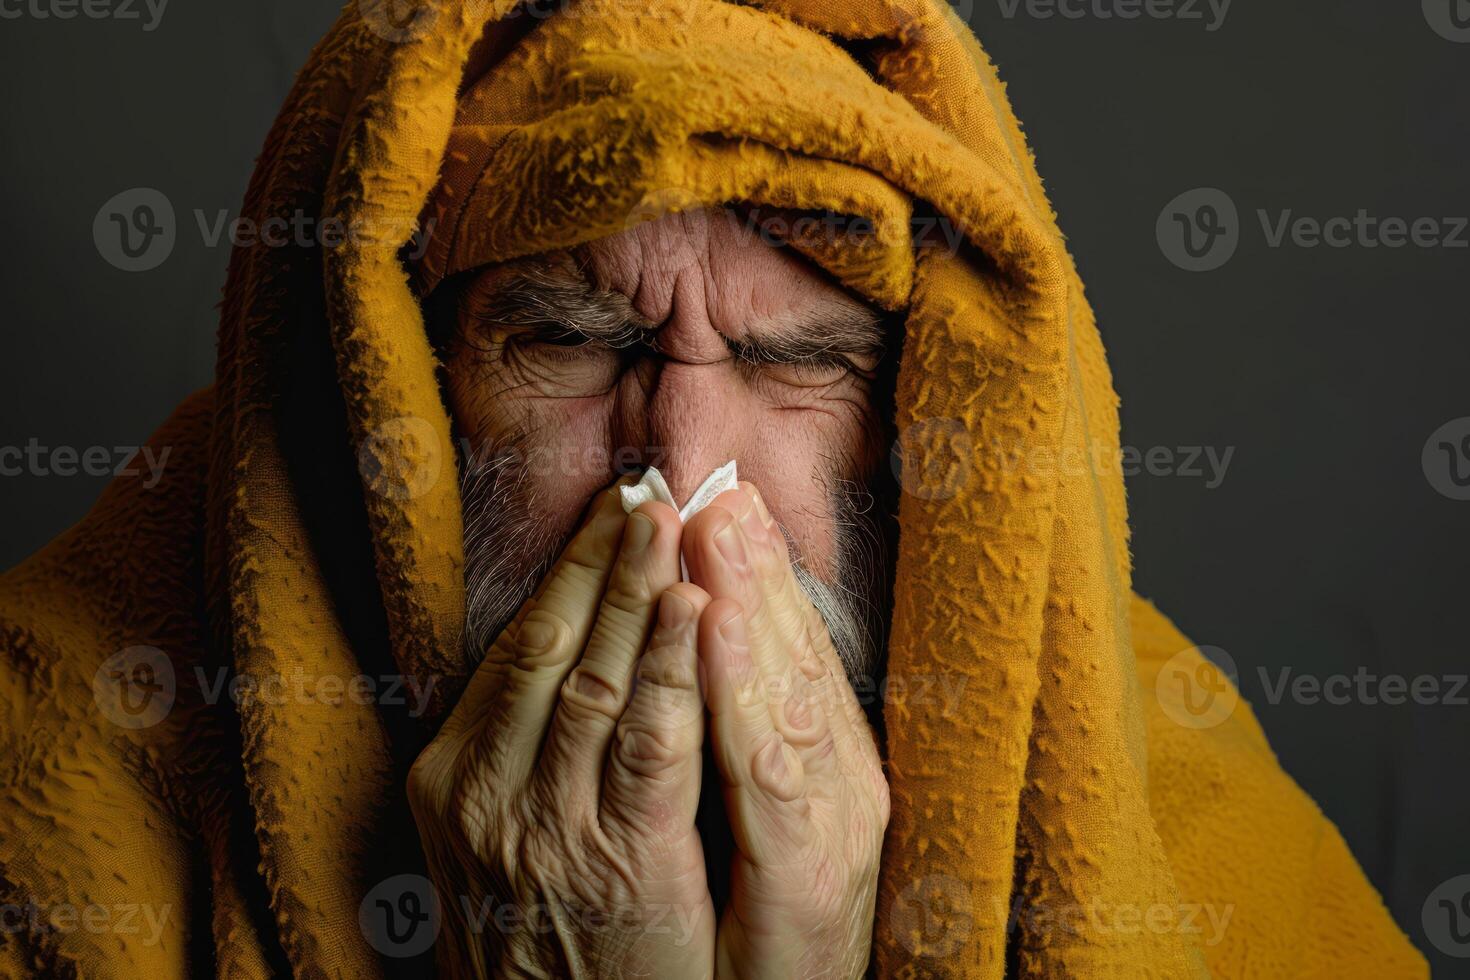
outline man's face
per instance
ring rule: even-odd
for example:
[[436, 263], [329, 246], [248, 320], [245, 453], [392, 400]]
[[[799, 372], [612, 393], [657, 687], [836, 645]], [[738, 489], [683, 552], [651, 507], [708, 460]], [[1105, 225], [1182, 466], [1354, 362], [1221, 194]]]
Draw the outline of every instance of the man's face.
[[735, 212], [711, 211], [667, 216], [568, 252], [495, 266], [480, 272], [459, 294], [457, 333], [446, 353], [451, 409], [474, 454], [464, 470], [469, 641], [482, 651], [531, 591], [591, 496], [621, 471], [657, 465], [681, 504], [716, 467], [735, 458], [741, 478], [757, 485], [787, 537], [799, 578], [823, 614], [851, 673], [869, 675], [881, 644], [887, 573], [885, 517], [871, 493], [886, 501], [882, 472], [890, 425], [891, 365], [887, 319], [847, 293], [789, 248], [775, 247]]

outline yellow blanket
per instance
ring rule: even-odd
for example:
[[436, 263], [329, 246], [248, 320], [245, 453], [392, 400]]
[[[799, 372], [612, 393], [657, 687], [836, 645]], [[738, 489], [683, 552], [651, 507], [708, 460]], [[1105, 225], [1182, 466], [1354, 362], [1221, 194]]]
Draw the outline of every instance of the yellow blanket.
[[[152, 441], [172, 451], [162, 484], [117, 480], [87, 518], [0, 582], [0, 905], [31, 911], [0, 930], [3, 975], [378, 977], [388, 969], [359, 927], [359, 909], [391, 860], [414, 846], [402, 799], [404, 769], [464, 682], [461, 518], [451, 437], [417, 295], [454, 271], [598, 238], [667, 210], [740, 201], [867, 220], [872, 234], [792, 241], [852, 289], [908, 317], [898, 393], [904, 488], [889, 674], [945, 685], [946, 697], [891, 696], [886, 715], [893, 810], [880, 887], [875, 956], [881, 976], [1424, 976], [1424, 962], [1394, 925], [1333, 827], [1279, 768], [1249, 710], [1166, 620], [1131, 592], [1116, 399], [1091, 311], [994, 68], [942, 0], [570, 1], [547, 19], [500, 0], [441, 0], [404, 19], [387, 0], [359, 0], [313, 53], [271, 132], [242, 211], [252, 221], [310, 216], [325, 247], [242, 245], [231, 258], [215, 385], [185, 402]], [[423, 716], [342, 690], [340, 679], [403, 676], [433, 695]], [[442, 170], [472, 194], [432, 195]], [[914, 228], [957, 232], [961, 248], [931, 234], [916, 248]], [[422, 223], [422, 262], [404, 246]]]

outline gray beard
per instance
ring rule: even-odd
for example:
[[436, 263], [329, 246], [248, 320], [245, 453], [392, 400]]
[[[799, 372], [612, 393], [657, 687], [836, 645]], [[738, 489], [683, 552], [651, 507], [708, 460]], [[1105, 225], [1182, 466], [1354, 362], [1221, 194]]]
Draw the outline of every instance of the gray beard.
[[[466, 651], [470, 663], [476, 665], [551, 568], [569, 536], [555, 532], [541, 516], [527, 484], [523, 454], [504, 446], [475, 454], [463, 467], [460, 487], [465, 525]], [[886, 646], [890, 568], [888, 541], [872, 491], [855, 481], [822, 475], [834, 521], [837, 544], [834, 581], [823, 580], [808, 568], [786, 527], [781, 527], [792, 553], [795, 578], [824, 620], [852, 687], [871, 690], [882, 679], [877, 676]]]

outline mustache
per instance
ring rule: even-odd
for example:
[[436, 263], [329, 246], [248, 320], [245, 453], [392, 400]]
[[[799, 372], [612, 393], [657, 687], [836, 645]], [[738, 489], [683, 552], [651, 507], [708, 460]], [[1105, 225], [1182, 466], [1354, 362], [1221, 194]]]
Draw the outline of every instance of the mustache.
[[[466, 614], [464, 640], [468, 662], [476, 665], [551, 569], [576, 527], [564, 529], [544, 515], [539, 506], [522, 439], [502, 439], [472, 451], [463, 462], [460, 479], [464, 524]], [[822, 616], [850, 683], [875, 680], [885, 654], [891, 597], [893, 525], [891, 513], [879, 504], [885, 498], [880, 481], [862, 481], [832, 475], [839, 462], [825, 457], [817, 465], [817, 482], [822, 486], [836, 543], [832, 575], [824, 578], [811, 568], [801, 545], [785, 525], [779, 525], [788, 545], [796, 581]]]

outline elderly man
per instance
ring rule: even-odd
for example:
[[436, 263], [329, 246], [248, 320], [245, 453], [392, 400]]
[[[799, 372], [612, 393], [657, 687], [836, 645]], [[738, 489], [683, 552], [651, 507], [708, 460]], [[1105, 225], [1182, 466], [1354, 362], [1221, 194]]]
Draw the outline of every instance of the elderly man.
[[965, 25], [935, 0], [570, 2], [553, 11], [480, 0], [426, 2], [401, 18], [379, 0], [351, 5], [301, 74], [261, 157], [244, 209], [254, 222], [311, 216], [319, 241], [241, 246], [231, 259], [215, 385], [186, 401], [153, 439], [173, 460], [156, 488], [120, 478], [84, 521], [0, 581], [4, 762], [0, 828], [1, 964], [6, 975], [445, 976], [727, 977], [1424, 975], [1423, 961], [1394, 926], [1335, 830], [1281, 771], [1234, 686], [1131, 589], [1115, 404], [1097, 331], [999, 82]]

